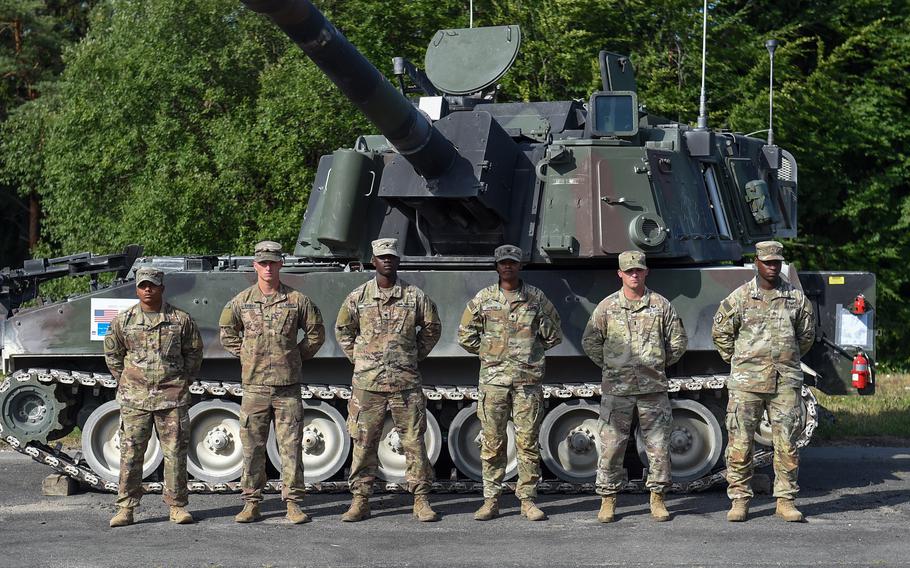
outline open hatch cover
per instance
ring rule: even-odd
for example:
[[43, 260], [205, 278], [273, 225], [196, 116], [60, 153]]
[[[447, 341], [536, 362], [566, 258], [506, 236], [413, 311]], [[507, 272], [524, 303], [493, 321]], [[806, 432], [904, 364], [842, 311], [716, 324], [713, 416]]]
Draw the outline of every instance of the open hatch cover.
[[495, 84], [508, 70], [515, 61], [520, 45], [520, 28], [516, 25], [504, 26], [441, 30], [436, 33], [428, 46], [425, 59], [426, 74], [435, 87], [445, 93], [453, 95], [468, 95], [482, 91]]

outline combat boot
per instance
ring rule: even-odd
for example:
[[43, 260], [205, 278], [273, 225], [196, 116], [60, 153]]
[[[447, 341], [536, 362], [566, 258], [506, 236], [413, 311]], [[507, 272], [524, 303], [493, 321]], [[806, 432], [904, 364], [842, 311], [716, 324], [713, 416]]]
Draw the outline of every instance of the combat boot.
[[499, 516], [499, 504], [497, 498], [486, 498], [483, 505], [474, 513], [474, 520], [483, 521], [491, 520]]
[[547, 518], [546, 514], [539, 508], [537, 506], [531, 498], [521, 500], [521, 515], [526, 517], [530, 521], [539, 521], [546, 520]]
[[438, 520], [438, 516], [431, 507], [427, 495], [415, 495], [414, 498], [413, 514], [420, 522], [432, 522]]
[[286, 517], [292, 524], [301, 524], [309, 522], [311, 520], [308, 514], [301, 510], [297, 502], [289, 501], [287, 503], [287, 512]]
[[651, 516], [655, 521], [659, 522], [670, 521], [670, 515], [666, 507], [663, 494], [655, 492], [651, 492], [650, 499]]
[[194, 519], [190, 513], [182, 506], [171, 506], [169, 517], [170, 521], [176, 524], [190, 524], [194, 523]]
[[788, 522], [800, 522], [804, 520], [803, 514], [795, 507], [795, 503], [793, 499], [782, 498], [778, 498], [777, 501], [776, 511], [775, 515], [780, 518]]
[[749, 498], [733, 498], [731, 509], [727, 514], [727, 520], [730, 522], [743, 522], [747, 519], [749, 507]]
[[370, 518], [370, 507], [368, 498], [364, 495], [354, 495], [351, 505], [348, 511], [342, 515], [341, 520], [344, 522], [356, 522], [368, 519]]
[[258, 502], [246, 502], [242, 511], [235, 516], [234, 520], [238, 523], [250, 523], [261, 519], [261, 515]]
[[119, 507], [116, 514], [110, 521], [109, 525], [113, 528], [131, 525], [134, 523], [134, 512], [132, 507]]
[[597, 520], [602, 523], [609, 523], [614, 522], [615, 516], [616, 496], [614, 495], [602, 497], [602, 501], [600, 510], [597, 516]]

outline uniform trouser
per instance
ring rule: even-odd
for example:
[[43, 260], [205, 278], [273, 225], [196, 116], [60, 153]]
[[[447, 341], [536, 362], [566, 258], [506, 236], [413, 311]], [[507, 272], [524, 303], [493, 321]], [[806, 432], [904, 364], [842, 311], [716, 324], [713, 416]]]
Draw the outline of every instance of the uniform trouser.
[[799, 459], [796, 443], [802, 425], [799, 388], [782, 388], [778, 393], [754, 393], [730, 389], [726, 420], [728, 442], [726, 453], [728, 495], [730, 499], [753, 497], [751, 482], [753, 474], [753, 446], [754, 436], [763, 416], [763, 411], [767, 409], [771, 425], [774, 450], [773, 463], [775, 474], [774, 497], [794, 499], [799, 489], [797, 482]]
[[542, 387], [538, 385], [516, 386], [501, 386], [481, 384], [479, 388], [478, 415], [482, 428], [481, 460], [485, 498], [497, 498], [502, 492], [502, 484], [507, 466], [507, 426], [510, 418], [514, 424], [518, 466], [518, 481], [516, 485], [516, 496], [520, 499], [536, 498], [537, 485], [541, 476], [539, 434], [542, 417], [543, 395]]
[[187, 453], [189, 444], [189, 425], [188, 410], [186, 406], [161, 410], [143, 410], [126, 407], [121, 407], [120, 440], [121, 456], [117, 505], [121, 507], [138, 507], [143, 492], [141, 483], [145, 453], [154, 428], [158, 434], [158, 439], [164, 455], [164, 480], [163, 501], [170, 506], [186, 506], [188, 499]]
[[601, 451], [595, 485], [596, 493], [602, 496], [610, 496], [619, 493], [627, 483], [627, 472], [623, 465], [627, 443], [631, 433], [633, 414], [637, 408], [639, 421], [648, 460], [648, 471], [646, 486], [651, 492], [662, 494], [671, 484], [671, 469], [669, 445], [672, 422], [672, 409], [666, 392], [626, 396], [602, 395], [599, 424], [600, 428]]
[[284, 386], [243, 385], [240, 421], [240, 434], [243, 447], [243, 471], [241, 483], [242, 499], [247, 502], [262, 502], [262, 491], [267, 480], [266, 467], [266, 447], [270, 425], [274, 418], [278, 451], [281, 461], [282, 499], [286, 501], [299, 501], [303, 499], [305, 491], [301, 441], [303, 412], [299, 384]]
[[430, 494], [434, 473], [428, 457], [424, 437], [426, 430], [426, 406], [425, 397], [421, 388], [405, 390], [398, 392], [375, 392], [355, 388], [349, 401], [347, 425], [353, 441], [353, 453], [349, 484], [351, 492], [356, 495], [369, 496], [378, 473], [378, 451], [387, 409], [391, 414], [392, 420], [399, 433], [406, 462], [406, 479], [409, 491], [415, 495]]

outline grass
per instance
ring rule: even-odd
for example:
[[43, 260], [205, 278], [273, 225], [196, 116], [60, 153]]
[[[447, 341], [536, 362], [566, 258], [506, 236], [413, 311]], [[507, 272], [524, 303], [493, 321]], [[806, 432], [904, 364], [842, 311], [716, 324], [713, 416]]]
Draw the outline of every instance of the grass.
[[872, 396], [829, 396], [816, 391], [816, 395], [819, 401], [832, 414], [827, 419], [823, 416], [813, 439], [823, 443], [910, 446], [910, 374], [882, 374], [877, 375], [876, 394]]
[[52, 447], [58, 443], [62, 443], [64, 449], [81, 449], [81, 429], [77, 427], [67, 435], [61, 439], [51, 442]]

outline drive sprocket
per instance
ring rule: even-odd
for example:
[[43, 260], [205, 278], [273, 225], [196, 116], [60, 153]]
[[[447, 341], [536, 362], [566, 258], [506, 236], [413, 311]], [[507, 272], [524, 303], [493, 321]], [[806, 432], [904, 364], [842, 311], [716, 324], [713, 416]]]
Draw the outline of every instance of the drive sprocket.
[[66, 435], [73, 426], [70, 420], [66, 420], [65, 412], [75, 402], [59, 395], [58, 390], [63, 385], [53, 384], [45, 384], [39, 381], [35, 375], [24, 373], [17, 373], [0, 381], [0, 434], [4, 438], [8, 435], [14, 435], [23, 445], [31, 442], [44, 443]]

